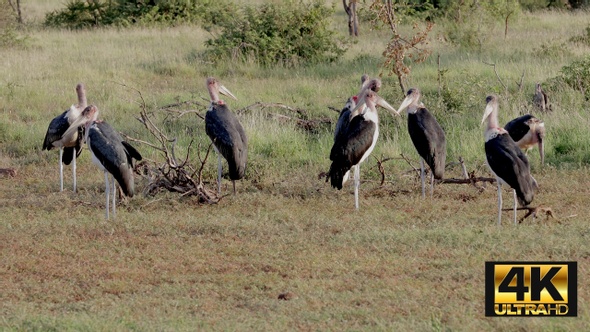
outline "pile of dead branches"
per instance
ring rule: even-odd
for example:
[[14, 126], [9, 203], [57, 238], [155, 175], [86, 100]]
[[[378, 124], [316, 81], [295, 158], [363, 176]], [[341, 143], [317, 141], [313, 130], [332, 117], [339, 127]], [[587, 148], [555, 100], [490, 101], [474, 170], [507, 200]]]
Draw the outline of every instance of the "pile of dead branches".
[[157, 142], [156, 144], [130, 137], [125, 135], [127, 139], [146, 145], [160, 152], [164, 161], [155, 161], [146, 159], [136, 165], [136, 172], [147, 178], [148, 183], [144, 190], [144, 194], [149, 195], [154, 195], [163, 190], [180, 193], [183, 196], [197, 196], [200, 203], [213, 204], [217, 203], [221, 198], [216, 191], [208, 188], [204, 185], [202, 174], [206, 162], [211, 150], [211, 143], [208, 147], [204, 157], [201, 156], [201, 145], [197, 146], [197, 156], [201, 165], [193, 165], [190, 161], [190, 153], [193, 141], [191, 140], [184, 158], [180, 159], [176, 156], [175, 149], [177, 141], [177, 137], [171, 138], [158, 127], [148, 113], [146, 105], [140, 90], [133, 89], [139, 94], [141, 111], [138, 119]]

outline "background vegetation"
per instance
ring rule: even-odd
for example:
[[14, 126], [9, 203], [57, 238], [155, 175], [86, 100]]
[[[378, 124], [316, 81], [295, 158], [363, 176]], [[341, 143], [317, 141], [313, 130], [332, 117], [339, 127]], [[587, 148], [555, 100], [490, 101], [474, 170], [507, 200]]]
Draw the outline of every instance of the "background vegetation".
[[[481, 120], [486, 94], [495, 93], [501, 96], [500, 122], [531, 111], [534, 83], [541, 82], [550, 95], [554, 112], [539, 115], [547, 124], [546, 166], [541, 169], [536, 151], [529, 154], [540, 188], [533, 204], [551, 208], [557, 218], [511, 226], [508, 213], [501, 228], [495, 225], [496, 191], [491, 185], [481, 191], [471, 186], [438, 185], [433, 199], [421, 200], [415, 173], [403, 158], [384, 162], [385, 183], [382, 187], [374, 157], [362, 165], [361, 211], [354, 211], [350, 186], [338, 193], [316, 176], [328, 168], [334, 121], [347, 98], [357, 92], [363, 72], [375, 76], [381, 71], [382, 53], [390, 36], [384, 28], [371, 30], [368, 21], [361, 22], [361, 36], [330, 60], [269, 64], [247, 57], [212, 60], [205, 55], [215, 46], [206, 41], [224, 37], [224, 29], [206, 18], [164, 24], [137, 19], [137, 23], [78, 29], [49, 28], [47, 14], [65, 9], [63, 1], [23, 1], [24, 26], [12, 26], [16, 42], [0, 50], [0, 167], [16, 168], [17, 177], [0, 177], [0, 326], [7, 330], [185, 330], [204, 329], [403, 330], [586, 330], [589, 325], [590, 289], [588, 279], [590, 251], [587, 245], [590, 146], [588, 113], [589, 13], [582, 10], [520, 10], [505, 37], [505, 22], [469, 7], [460, 9], [462, 21], [451, 13], [408, 16], [400, 32], [412, 34], [412, 21], [430, 18], [435, 24], [428, 40], [432, 53], [423, 63], [412, 65], [407, 85], [421, 87], [424, 104], [433, 112], [447, 133], [449, 163], [464, 157], [468, 170], [486, 176]], [[139, 111], [137, 90], [141, 91], [150, 110], [166, 130], [178, 137], [178, 155], [185, 153], [192, 139], [192, 159], [209, 144], [202, 120], [192, 112], [181, 116], [160, 109], [167, 105], [189, 101], [179, 110], [192, 110], [204, 115], [207, 95], [204, 84], [206, 76], [217, 76], [239, 99], [227, 102], [238, 114], [251, 140], [247, 177], [238, 183], [238, 196], [228, 196], [215, 206], [200, 206], [192, 198], [163, 193], [154, 197], [139, 195], [119, 206], [117, 221], [103, 221], [104, 178], [84, 151], [79, 162], [79, 194], [71, 193], [71, 175], [66, 167], [66, 191], [58, 193], [57, 153], [40, 151], [49, 120], [75, 102], [75, 83], [86, 83], [89, 102], [99, 106], [101, 117], [126, 134], [144, 140], [151, 139], [136, 118]], [[579, 317], [574, 319], [487, 319], [483, 317], [485, 260], [570, 260], [578, 262]], [[407, 133], [405, 116], [394, 118], [382, 110], [380, 114], [381, 135], [373, 155], [378, 158], [406, 156], [414, 166], [418, 159]], [[325, 32], [321, 37], [341, 45], [338, 38], [347, 38], [346, 16], [338, 3], [326, 2]], [[396, 106], [403, 99], [395, 77], [384, 76], [380, 95]], [[203, 173], [208, 185], [214, 185], [216, 166], [211, 157]], [[297, 120], [331, 119], [309, 131], [297, 125]], [[257, 102], [282, 103], [300, 111], [248, 106]], [[275, 6], [283, 1], [241, 2], [228, 11], [254, 5]], [[148, 160], [160, 158], [154, 149], [135, 143]], [[446, 176], [461, 177], [460, 167], [450, 165]], [[147, 180], [137, 176], [137, 187], [141, 193]], [[225, 180], [222, 191], [229, 192], [231, 184]], [[505, 190], [505, 205], [513, 203]]]

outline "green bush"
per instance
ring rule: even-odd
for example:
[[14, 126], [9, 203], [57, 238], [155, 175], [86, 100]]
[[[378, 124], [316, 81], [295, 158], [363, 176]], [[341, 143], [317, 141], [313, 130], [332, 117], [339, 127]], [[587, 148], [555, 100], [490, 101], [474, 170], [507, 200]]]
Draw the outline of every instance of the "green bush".
[[572, 62], [570, 65], [562, 67], [561, 72], [562, 79], [573, 89], [580, 92], [585, 96], [586, 100], [590, 100], [590, 56], [588, 56], [581, 60]]
[[571, 37], [569, 40], [570, 42], [588, 45], [590, 45], [590, 25], [586, 27], [585, 31], [582, 35], [576, 36]]
[[153, 0], [149, 1], [135, 0], [98, 1], [82, 0], [72, 0], [67, 4], [65, 9], [52, 12], [46, 15], [45, 25], [51, 27], [77, 29], [101, 26], [115, 25], [120, 26], [139, 25], [171, 25], [183, 23], [199, 23], [205, 25], [217, 24], [221, 20], [227, 19], [233, 15], [234, 7], [228, 0]]
[[290, 66], [306, 63], [335, 62], [346, 51], [345, 42], [334, 37], [335, 32], [329, 29], [329, 20], [335, 9], [324, 6], [324, 1], [316, 0], [309, 3], [302, 1], [290, 1], [279, 4], [264, 4], [259, 7], [244, 7], [240, 15], [236, 15], [233, 19], [220, 22], [221, 35], [206, 42], [208, 49], [205, 54], [206, 59], [214, 62], [229, 58], [233, 60], [248, 61], [255, 61], [262, 65], [270, 65], [279, 64]]

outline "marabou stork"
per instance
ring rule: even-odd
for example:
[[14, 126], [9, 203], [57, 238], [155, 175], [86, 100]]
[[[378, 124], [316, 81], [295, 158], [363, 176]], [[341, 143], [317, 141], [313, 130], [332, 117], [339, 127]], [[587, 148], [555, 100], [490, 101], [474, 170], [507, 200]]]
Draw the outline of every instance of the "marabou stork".
[[[348, 99], [344, 107], [341, 111], [338, 119], [336, 125], [334, 135], [334, 143], [338, 140], [340, 136], [345, 134], [351, 119], [351, 112], [355, 107], [358, 100], [358, 95], [354, 95]], [[361, 94], [365, 87], [369, 82], [369, 77], [367, 74], [363, 74], [361, 78], [361, 89], [359, 94]], [[380, 88], [381, 84], [381, 80], [373, 80], [373, 91], [378, 92]]]
[[536, 87], [534, 96], [533, 97], [533, 103], [537, 109], [538, 110], [542, 112], [551, 111], [551, 106], [550, 106], [547, 94], [542, 90], [541, 85], [540, 83], [536, 83]]
[[[359, 101], [351, 112], [351, 114], [357, 113], [366, 106], [366, 111], [351, 118], [347, 129], [338, 139], [334, 144], [331, 150], [330, 157], [332, 161], [328, 175], [331, 181], [331, 185], [339, 190], [342, 189], [343, 185], [348, 179], [351, 167], [357, 166], [368, 157], [374, 148], [379, 134], [378, 117], [376, 105], [384, 107], [393, 112], [397, 111], [371, 89], [366, 89], [360, 97]], [[354, 177], [355, 187], [354, 191], [355, 197], [355, 209], [359, 209], [358, 194], [360, 183], [360, 172], [354, 171]]]
[[[91, 153], [93, 163], [97, 165], [105, 174], [106, 214], [106, 219], [109, 220], [109, 194], [112, 190], [112, 204], [113, 218], [116, 218], [116, 207], [115, 199], [116, 191], [115, 180], [116, 180], [126, 196], [131, 197], [134, 195], [134, 180], [132, 159], [141, 160], [143, 156], [132, 146], [123, 140], [117, 131], [107, 123], [101, 120], [97, 120], [99, 112], [96, 106], [92, 105], [86, 107], [80, 116], [70, 127], [66, 132], [75, 131], [78, 126], [85, 125], [85, 139]], [[112, 186], [109, 185], [109, 173], [111, 174], [112, 182]]]
[[431, 170], [431, 198], [433, 193], [434, 179], [442, 179], [444, 175], [446, 155], [446, 141], [444, 131], [433, 115], [429, 112], [419, 100], [421, 96], [421, 91], [417, 88], [411, 88], [407, 93], [406, 97], [398, 109], [398, 113], [407, 108], [408, 120], [408, 130], [412, 141], [421, 158], [420, 160], [421, 172], [422, 196], [424, 199], [425, 195], [424, 162], [425, 160]]
[[527, 158], [505, 129], [498, 126], [498, 99], [495, 95], [491, 95], [486, 98], [487, 103], [481, 124], [483, 124], [487, 118], [488, 124], [485, 133], [485, 148], [488, 165], [493, 173], [496, 177], [498, 186], [498, 224], [501, 224], [502, 200], [502, 193], [501, 188], [502, 184], [507, 184], [513, 189], [514, 197], [514, 222], [517, 222], [516, 217], [517, 199], [521, 205], [526, 206], [532, 202], [534, 195], [534, 191], [537, 185], [530, 173], [530, 166]]
[[545, 127], [543, 121], [529, 114], [528, 114], [512, 120], [506, 124], [504, 128], [515, 142], [519, 148], [521, 148], [527, 154], [528, 150], [532, 149], [534, 145], [538, 145], [542, 166], [544, 163], [544, 147]]
[[221, 155], [228, 161], [229, 176], [232, 181], [234, 193], [236, 193], [235, 185], [235, 181], [244, 178], [247, 160], [247, 136], [241, 124], [235, 115], [228, 107], [224, 101], [219, 98], [220, 93], [238, 100], [229, 90], [219, 83], [217, 79], [210, 77], [205, 81], [211, 98], [211, 103], [205, 117], [206, 132], [212, 141], [218, 157], [218, 193], [221, 194], [221, 182], [222, 164]]
[[[381, 89], [381, 79], [373, 79], [369, 80], [369, 76], [367, 74], [363, 74], [361, 78], [361, 89], [358, 94], [349, 98], [343, 109], [342, 109], [337, 122], [334, 135], [334, 143], [343, 137], [347, 135], [347, 131], [352, 118], [360, 113], [365, 113], [367, 109], [366, 104], [355, 110], [359, 96], [363, 95], [365, 91], [369, 90], [377, 92]], [[355, 178], [360, 177], [360, 163], [353, 167], [353, 173]], [[346, 173], [343, 182], [347, 181], [349, 173]], [[328, 176], [325, 180], [328, 181]]]
[[78, 82], [76, 89], [78, 100], [78, 104], [74, 104], [67, 110], [60, 115], [54, 118], [50, 123], [46, 133], [43, 145], [42, 150], [50, 150], [55, 147], [59, 148], [59, 159], [60, 191], [63, 191], [63, 164], [69, 165], [72, 162], [73, 180], [73, 191], [77, 192], [76, 173], [76, 160], [82, 151], [83, 143], [83, 128], [81, 127], [67, 135], [64, 134], [72, 123], [78, 118], [83, 110], [87, 105], [87, 99], [84, 85]]

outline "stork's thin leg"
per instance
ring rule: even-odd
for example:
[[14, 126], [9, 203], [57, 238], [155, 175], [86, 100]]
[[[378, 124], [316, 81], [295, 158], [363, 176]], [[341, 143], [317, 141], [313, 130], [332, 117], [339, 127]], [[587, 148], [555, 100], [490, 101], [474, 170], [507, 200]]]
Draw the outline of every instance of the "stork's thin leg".
[[501, 223], [502, 204], [502, 198], [501, 183], [499, 178], [497, 176], [496, 178], [498, 186], [498, 225], [502, 224]]
[[425, 187], [424, 170], [424, 161], [421, 157], [420, 162], [421, 171], [420, 173], [421, 177], [422, 193], [422, 197], [424, 200], [425, 196]]
[[75, 194], [77, 191], [76, 171], [76, 152], [74, 152], [73, 165], [72, 163], [73, 177], [73, 190]]
[[222, 166], [222, 159], [220, 153], [217, 153], [218, 159], [218, 194], [221, 195], [221, 184]]
[[544, 143], [542, 139], [541, 139], [538, 144], [540, 156], [541, 161], [541, 165], [544, 165]]
[[235, 196], [236, 192], [236, 187], [235, 180], [232, 180], [233, 188], [233, 193]]
[[430, 180], [431, 180], [430, 195], [431, 199], [433, 198], [433, 194], [434, 182], [434, 172], [431, 171], [431, 175]]
[[60, 182], [60, 191], [63, 191], [63, 184], [64, 180], [63, 173], [63, 165], [62, 161], [63, 155], [63, 147], [60, 147], [59, 150], [59, 164]]
[[354, 167], [354, 189], [355, 205], [355, 209], [359, 210], [359, 197], [360, 177], [360, 165], [358, 164], [352, 167]]
[[517, 195], [515, 190], [513, 190], [514, 205], [513, 209], [514, 215], [514, 220], [515, 226], [517, 223]]
[[112, 191], [112, 205], [113, 219], [116, 219], [116, 193], [117, 195], [116, 184], [115, 179], [113, 175], [111, 175], [112, 181], [112, 187], [111, 185]]
[[109, 172], [105, 171], [105, 185], [106, 203], [106, 218], [108, 221], [109, 217], [109, 182], [108, 173]]

